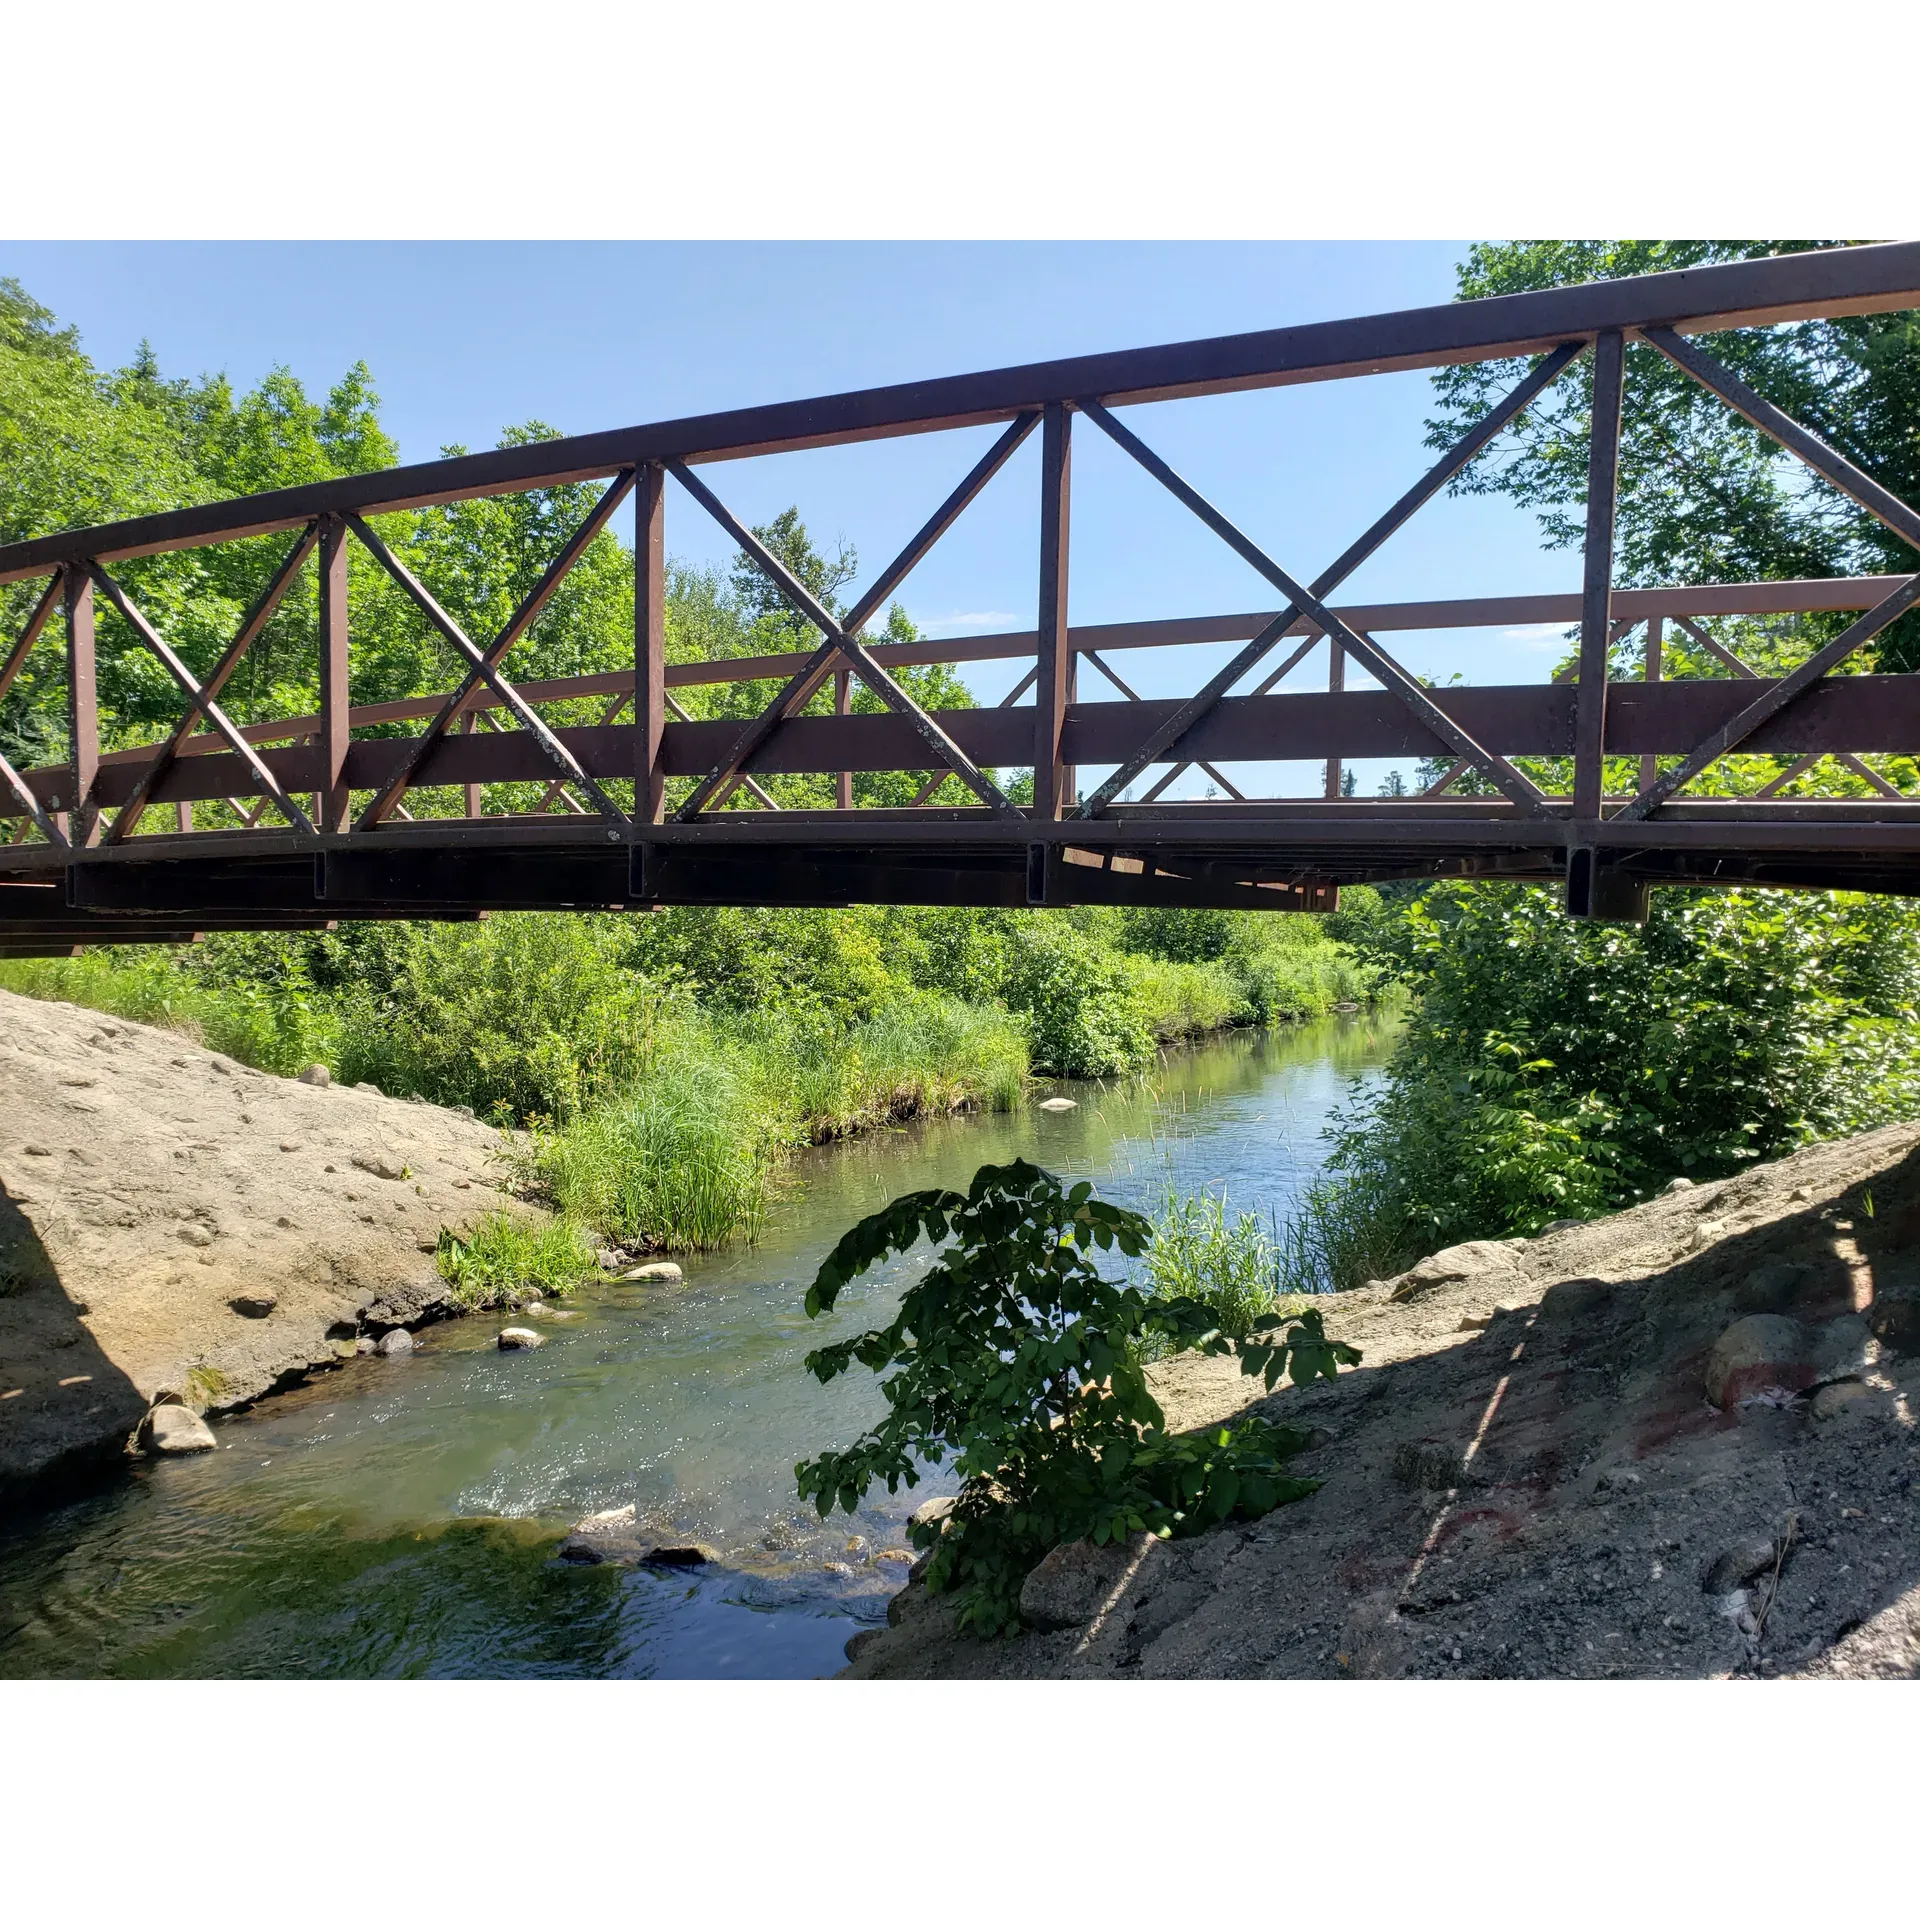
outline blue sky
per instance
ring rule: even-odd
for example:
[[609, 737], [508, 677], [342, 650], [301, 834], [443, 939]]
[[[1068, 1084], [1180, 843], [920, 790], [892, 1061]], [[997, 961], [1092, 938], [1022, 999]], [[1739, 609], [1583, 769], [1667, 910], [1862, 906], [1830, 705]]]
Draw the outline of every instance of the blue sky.
[[[503, 427], [535, 417], [574, 432], [977, 368], [1443, 302], [1464, 243], [559, 243], [145, 244], [0, 243], [0, 268], [79, 329], [100, 364], [121, 364], [145, 337], [169, 374], [223, 371], [242, 386], [283, 362], [316, 391], [364, 358], [406, 459], [432, 458], [445, 443], [489, 446]], [[1421, 441], [1432, 392], [1425, 374], [1403, 374], [1130, 409], [1129, 423], [1299, 577], [1310, 577], [1381, 511], [1431, 459]], [[1271, 606], [1272, 590], [1104, 439], [1084, 425], [1076, 436], [1071, 592], [1077, 623]], [[984, 429], [710, 466], [706, 478], [745, 519], [762, 520], [793, 502], [821, 541], [849, 540], [871, 578], [992, 438]], [[1499, 501], [1436, 500], [1335, 597], [1351, 601], [1577, 589], [1578, 555], [1541, 550], [1532, 519]], [[1037, 435], [906, 584], [907, 609], [934, 634], [1032, 626], [1035, 613]], [[1463, 633], [1399, 640], [1395, 650], [1413, 670], [1485, 683], [1544, 679], [1560, 644], [1543, 633]], [[1147, 696], [1188, 691], [1220, 656], [1170, 650], [1131, 657], [1126, 677]], [[669, 490], [669, 551], [696, 562], [727, 559], [726, 539], [688, 498]], [[1309, 791], [1308, 768], [1245, 769], [1257, 792]], [[1005, 690], [1016, 670], [989, 666], [969, 676], [983, 699]], [[1385, 767], [1359, 769], [1369, 789]]]

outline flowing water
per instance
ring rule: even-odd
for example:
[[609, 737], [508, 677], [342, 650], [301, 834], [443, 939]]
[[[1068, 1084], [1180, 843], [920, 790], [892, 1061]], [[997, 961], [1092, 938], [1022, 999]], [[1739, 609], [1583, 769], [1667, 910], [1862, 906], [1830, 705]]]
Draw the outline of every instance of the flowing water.
[[[849, 1224], [917, 1186], [964, 1186], [979, 1164], [1024, 1156], [1062, 1175], [1092, 1176], [1105, 1197], [1149, 1210], [1168, 1187], [1224, 1189], [1231, 1210], [1278, 1211], [1322, 1162], [1325, 1119], [1382, 1065], [1392, 1036], [1384, 1020], [1358, 1015], [1177, 1052], [1137, 1083], [1068, 1087], [1076, 1108], [924, 1123], [809, 1154], [759, 1244], [686, 1262], [682, 1286], [592, 1286], [536, 1352], [497, 1352], [495, 1314], [430, 1326], [410, 1358], [364, 1359], [218, 1425], [219, 1452], [144, 1462], [106, 1491], [0, 1531], [0, 1675], [349, 1676], [813, 1676], [835, 1671], [850, 1632], [879, 1621], [904, 1568], [872, 1556], [903, 1544], [904, 1515], [946, 1484], [937, 1476], [823, 1524], [795, 1506], [792, 1463], [860, 1432], [884, 1403], [864, 1369], [823, 1389], [800, 1365], [808, 1347], [881, 1322], [928, 1256], [923, 1248], [847, 1290], [835, 1315], [810, 1323], [800, 1303], [815, 1266]], [[629, 1503], [714, 1547], [720, 1564], [692, 1572], [571, 1565], [556, 1558], [557, 1541], [582, 1514]]]

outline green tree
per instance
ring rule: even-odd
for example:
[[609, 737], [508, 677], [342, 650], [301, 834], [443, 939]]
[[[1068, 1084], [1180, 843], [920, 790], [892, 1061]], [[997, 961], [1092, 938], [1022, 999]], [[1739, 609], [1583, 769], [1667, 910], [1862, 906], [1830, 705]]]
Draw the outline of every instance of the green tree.
[[[1634, 585], [1831, 576], [1912, 569], [1912, 550], [1648, 346], [1630, 349], [1622, 423], [1616, 578]], [[1920, 314], [1899, 311], [1717, 333], [1706, 344], [1716, 358], [1904, 500], [1920, 502]], [[1548, 544], [1566, 548], [1582, 541], [1592, 378], [1590, 355], [1575, 363], [1454, 485], [1462, 493], [1503, 494], [1535, 511]], [[1836, 243], [1810, 240], [1601, 241], [1490, 242], [1473, 246], [1457, 271], [1459, 298], [1468, 299], [1779, 254]], [[1518, 362], [1444, 368], [1433, 377], [1440, 408], [1429, 426], [1429, 444], [1447, 445], [1520, 375]], [[1881, 671], [1906, 671], [1920, 661], [1920, 615], [1910, 614], [1879, 636], [1874, 656]], [[1846, 617], [1810, 615], [1788, 625], [1798, 658], [1815, 649]]]

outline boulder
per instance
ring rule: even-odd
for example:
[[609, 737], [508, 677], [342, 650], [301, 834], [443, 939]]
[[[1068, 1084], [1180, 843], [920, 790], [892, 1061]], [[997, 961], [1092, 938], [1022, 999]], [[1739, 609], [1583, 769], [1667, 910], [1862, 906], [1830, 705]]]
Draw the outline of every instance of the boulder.
[[1021, 1589], [1019, 1604], [1023, 1620], [1042, 1632], [1092, 1623], [1124, 1587], [1133, 1600], [1144, 1596], [1148, 1571], [1158, 1572], [1158, 1538], [1143, 1533], [1123, 1545], [1097, 1545], [1083, 1540], [1056, 1545], [1029, 1573]]
[[1815, 1395], [1812, 1402], [1813, 1418], [1823, 1422], [1861, 1413], [1883, 1413], [1892, 1411], [1892, 1395], [1857, 1379], [1824, 1385]]
[[355, 1354], [370, 1355], [376, 1352], [378, 1343], [371, 1335], [361, 1335], [354, 1341]]
[[916, 1508], [909, 1520], [910, 1527], [932, 1524], [943, 1524], [955, 1505], [955, 1496], [942, 1496], [929, 1499]]
[[621, 1508], [604, 1510], [586, 1517], [565, 1537], [558, 1551], [561, 1558], [572, 1563], [688, 1567], [711, 1563], [716, 1556], [702, 1543], [687, 1541], [639, 1520], [636, 1507], [630, 1504]]
[[300, 1082], [311, 1087], [322, 1088], [330, 1087], [332, 1083], [329, 1069], [322, 1064], [314, 1063], [304, 1068], [298, 1076]]
[[1754, 1535], [1741, 1538], [1730, 1545], [1710, 1564], [1702, 1578], [1703, 1591], [1711, 1595], [1725, 1595], [1745, 1586], [1758, 1575], [1771, 1569], [1776, 1555], [1776, 1541], [1770, 1536]]
[[1829, 1321], [1818, 1329], [1813, 1341], [1810, 1359], [1815, 1371], [1814, 1384], [1823, 1386], [1832, 1382], [1855, 1379], [1871, 1369], [1880, 1359], [1879, 1345], [1866, 1318], [1857, 1314], [1846, 1314]]
[[625, 1270], [621, 1277], [648, 1283], [678, 1282], [684, 1278], [683, 1271], [679, 1264], [671, 1261], [660, 1260], [640, 1263]]
[[414, 1324], [445, 1306], [451, 1296], [447, 1283], [436, 1275], [424, 1275], [395, 1281], [363, 1309], [363, 1320], [376, 1327], [396, 1327]]
[[1712, 1404], [1726, 1410], [1763, 1391], [1803, 1392], [1815, 1383], [1816, 1371], [1809, 1354], [1808, 1331], [1798, 1322], [1781, 1315], [1756, 1313], [1733, 1322], [1716, 1341], [1706, 1364], [1706, 1396]]
[[382, 1357], [394, 1357], [409, 1354], [414, 1351], [414, 1342], [410, 1333], [404, 1328], [396, 1328], [384, 1335], [376, 1344], [376, 1350]]
[[1392, 1300], [1406, 1300], [1437, 1286], [1463, 1281], [1506, 1277], [1514, 1273], [1522, 1263], [1519, 1251], [1511, 1243], [1484, 1240], [1462, 1243], [1428, 1256], [1406, 1273], [1387, 1282]]
[[1676, 1177], [1660, 1190], [1663, 1196], [1670, 1195], [1693, 1190], [1695, 1184], [1691, 1179], [1684, 1177]]
[[144, 1447], [147, 1452], [155, 1454], [190, 1453], [217, 1449], [218, 1442], [202, 1416], [182, 1404], [164, 1403], [151, 1408], [144, 1426]]
[[1077, 1109], [1078, 1102], [1062, 1096], [1054, 1096], [1037, 1102], [1040, 1111], [1058, 1113]]
[[246, 1291], [233, 1297], [229, 1302], [230, 1309], [241, 1316], [255, 1319], [264, 1318], [272, 1314], [279, 1304], [277, 1294], [270, 1289], [260, 1288]]
[[910, 1548], [893, 1547], [883, 1549], [873, 1556], [877, 1564], [902, 1564], [911, 1565], [917, 1557]]
[[496, 1342], [500, 1350], [533, 1350], [546, 1344], [546, 1336], [530, 1328], [509, 1326], [501, 1329]]

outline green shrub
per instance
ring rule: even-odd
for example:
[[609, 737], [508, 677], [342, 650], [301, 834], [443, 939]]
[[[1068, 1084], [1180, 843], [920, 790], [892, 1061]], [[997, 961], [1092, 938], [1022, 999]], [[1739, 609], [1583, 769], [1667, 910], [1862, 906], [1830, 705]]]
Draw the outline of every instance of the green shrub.
[[1003, 929], [1005, 952], [999, 992], [1006, 1005], [1027, 1018], [1036, 1071], [1070, 1078], [1095, 1078], [1136, 1070], [1150, 1063], [1156, 1054], [1152, 1011], [1124, 954], [1098, 946], [1069, 922], [1050, 915], [1030, 913], [1011, 920]]
[[594, 1250], [574, 1222], [557, 1218], [527, 1220], [502, 1210], [482, 1216], [465, 1240], [443, 1226], [439, 1238], [436, 1261], [457, 1305], [468, 1310], [515, 1304], [530, 1294], [567, 1295], [598, 1269]]
[[1219, 964], [1195, 964], [1135, 957], [1129, 962], [1133, 984], [1155, 1038], [1163, 1042], [1177, 1041], [1245, 1022], [1251, 1016], [1248, 998], [1229, 968]]
[[1460, 1239], [1534, 1233], [1554, 1218], [1591, 1216], [1647, 1198], [1676, 1175], [1714, 1180], [1803, 1143], [1920, 1114], [1920, 910], [1905, 901], [1832, 895], [1657, 891], [1646, 928], [1571, 920], [1548, 890], [1444, 884], [1425, 892], [1376, 943], [1418, 997], [1384, 1087], [1357, 1102], [1335, 1125], [1328, 1177], [1308, 1193], [1282, 1237], [1283, 1267], [1292, 1283], [1351, 1285]]
[[1141, 1348], [1239, 1350], [1245, 1372], [1304, 1381], [1359, 1362], [1356, 1351], [1327, 1339], [1317, 1311], [1292, 1314], [1284, 1344], [1271, 1344], [1283, 1319], [1266, 1315], [1235, 1341], [1198, 1298], [1164, 1298], [1103, 1281], [1091, 1256], [1095, 1248], [1139, 1256], [1153, 1231], [1142, 1217], [1095, 1200], [1084, 1182], [1068, 1193], [1050, 1174], [1020, 1161], [979, 1169], [967, 1193], [931, 1190], [907, 1195], [853, 1228], [827, 1257], [805, 1299], [809, 1317], [831, 1310], [847, 1283], [920, 1239], [951, 1244], [901, 1300], [893, 1323], [808, 1354], [805, 1365], [824, 1384], [857, 1362], [885, 1378], [888, 1415], [851, 1445], [797, 1465], [797, 1489], [824, 1516], [837, 1505], [851, 1514], [871, 1483], [916, 1485], [919, 1466], [953, 1458], [963, 1486], [945, 1523], [914, 1528], [915, 1544], [929, 1549], [928, 1589], [955, 1592], [962, 1629], [986, 1635], [1018, 1631], [1018, 1592], [1028, 1570], [1059, 1542], [1119, 1542], [1140, 1531], [1186, 1535], [1235, 1515], [1253, 1517], [1317, 1490], [1283, 1465], [1306, 1441], [1297, 1431], [1248, 1420], [1207, 1435], [1170, 1435], [1141, 1369]]
[[384, 991], [360, 985], [346, 995], [339, 1054], [342, 1078], [369, 1081], [391, 1095], [416, 1094], [438, 1103], [506, 1113], [518, 1121], [539, 1114], [561, 1121], [580, 1112], [598, 1095], [630, 1083], [648, 1059], [653, 1014], [663, 999], [662, 988], [620, 964], [621, 931], [609, 915], [505, 914], [478, 924], [436, 924], [417, 927]]

